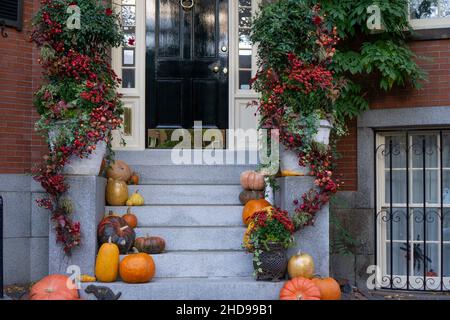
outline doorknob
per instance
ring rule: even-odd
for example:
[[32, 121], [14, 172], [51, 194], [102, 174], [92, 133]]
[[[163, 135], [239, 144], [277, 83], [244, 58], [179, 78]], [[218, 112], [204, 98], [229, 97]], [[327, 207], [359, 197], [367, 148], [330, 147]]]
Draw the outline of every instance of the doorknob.
[[228, 74], [228, 70], [225, 66], [225, 68], [223, 68], [223, 72], [224, 74]]
[[217, 65], [213, 67], [213, 71], [214, 73], [218, 73], [220, 70], [220, 66]]

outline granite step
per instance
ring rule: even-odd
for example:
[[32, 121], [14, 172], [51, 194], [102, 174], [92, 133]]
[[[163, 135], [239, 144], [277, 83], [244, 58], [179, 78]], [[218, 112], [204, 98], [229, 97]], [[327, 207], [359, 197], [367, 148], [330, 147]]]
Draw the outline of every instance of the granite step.
[[146, 235], [163, 237], [166, 243], [166, 250], [171, 251], [208, 250], [233, 250], [238, 251], [242, 250], [242, 239], [246, 228], [242, 226], [240, 227], [166, 227], [136, 228], [135, 230], [137, 236], [146, 236]]
[[[205, 226], [203, 227], [213, 226], [217, 227], [224, 226], [234, 226], [238, 227], [243, 226], [242, 219], [242, 205], [233, 205], [211, 206], [205, 205], [201, 206], [191, 205], [172, 205], [164, 206], [160, 205], [158, 206], [151, 206], [131, 207], [131, 211], [138, 217], [138, 227], [164, 227]], [[106, 213], [111, 210], [116, 213], [122, 215], [127, 212], [128, 207], [112, 207], [108, 206], [105, 210]]]
[[[128, 284], [121, 282], [108, 283], [107, 286], [115, 293], [121, 292], [120, 300], [243, 300], [278, 300], [279, 296], [279, 292], [284, 284], [284, 282], [270, 282], [256, 281], [251, 277], [243, 277], [199, 278], [192, 277], [190, 278], [159, 278], [153, 279], [150, 283], [140, 284]], [[90, 299], [95, 300], [94, 295], [87, 295], [83, 290], [92, 283], [83, 283], [80, 291], [82, 299]], [[99, 283], [94, 283], [98, 285], [106, 285]], [[216, 313], [221, 312], [218, 309]]]
[[240, 180], [240, 175], [243, 171], [255, 169], [256, 165], [237, 165], [233, 166], [227, 165], [205, 165], [201, 166], [195, 165], [139, 165], [132, 165], [132, 170], [138, 174], [141, 184], [183, 184], [187, 185], [210, 184], [239, 184]]
[[138, 190], [145, 200], [145, 205], [240, 205], [239, 194], [242, 190], [241, 186], [239, 184], [233, 185], [188, 185], [176, 184], [174, 185], [147, 185], [129, 186], [129, 192], [130, 194]]
[[[198, 277], [251, 277], [253, 273], [252, 255], [242, 251], [177, 251], [151, 255], [154, 260], [156, 268], [155, 278], [175, 278]], [[123, 254], [121, 258], [126, 257]]]

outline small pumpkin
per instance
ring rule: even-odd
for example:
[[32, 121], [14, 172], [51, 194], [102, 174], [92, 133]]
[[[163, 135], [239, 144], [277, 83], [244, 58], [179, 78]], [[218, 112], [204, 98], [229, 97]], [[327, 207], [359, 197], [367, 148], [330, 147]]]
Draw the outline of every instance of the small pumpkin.
[[259, 191], [264, 190], [265, 186], [264, 175], [261, 174], [254, 171], [245, 171], [241, 173], [240, 178], [240, 182], [243, 188], [247, 190], [254, 190]]
[[54, 274], [56, 275], [50, 275], [45, 277], [32, 286], [29, 295], [29, 300], [79, 300], [79, 295], [78, 291], [74, 285], [72, 288], [67, 287], [67, 282], [71, 280], [68, 276], [64, 275]]
[[326, 278], [313, 278], [312, 280], [314, 284], [318, 287], [321, 293], [321, 300], [341, 300], [341, 291], [339, 283], [334, 279], [330, 277]]
[[140, 252], [146, 253], [149, 254], [159, 254], [165, 251], [165, 240], [160, 237], [152, 237], [148, 236], [146, 237], [140, 237], [135, 240], [135, 242], [134, 247]]
[[96, 277], [88, 275], [83, 274], [83, 275], [80, 276], [80, 280], [82, 283], [91, 282], [95, 282], [97, 281]]
[[126, 182], [131, 178], [132, 174], [131, 170], [127, 163], [121, 160], [116, 160], [107, 168], [106, 173], [107, 178], [112, 178], [112, 179]]
[[267, 200], [263, 199], [258, 199], [260, 200], [251, 200], [244, 206], [242, 216], [243, 224], [248, 225], [254, 213], [259, 211], [267, 207], [271, 206], [271, 205]]
[[117, 280], [120, 259], [120, 255], [119, 248], [116, 244], [112, 243], [111, 236], [107, 243], [102, 244], [97, 255], [95, 269], [95, 275], [99, 282], [107, 282], [105, 283], [113, 282]]
[[145, 201], [143, 197], [139, 194], [139, 190], [136, 190], [130, 197], [126, 202], [126, 205], [129, 206], [143, 206]]
[[109, 215], [104, 218], [100, 223], [97, 232], [99, 245], [111, 242], [117, 245], [121, 254], [126, 254], [131, 248], [134, 242], [135, 238], [135, 233], [133, 229], [127, 225], [126, 221], [120, 216], [116, 216], [110, 211]]
[[301, 277], [311, 279], [314, 277], [314, 273], [315, 267], [313, 258], [308, 254], [299, 252], [298, 254], [293, 256], [289, 259], [288, 266], [288, 273], [290, 278]]
[[151, 281], [155, 274], [155, 265], [152, 257], [145, 253], [135, 253], [128, 255], [120, 262], [119, 272], [122, 280], [127, 283], [145, 283]]
[[290, 280], [286, 282], [280, 292], [280, 300], [321, 300], [321, 294], [319, 289], [312, 280], [301, 277], [297, 277]]
[[239, 198], [240, 202], [244, 205], [246, 204], [251, 200], [255, 200], [264, 199], [265, 195], [264, 191], [246, 190], [245, 190], [240, 193]]
[[128, 184], [133, 185], [139, 185], [139, 180], [140, 182], [139, 176], [135, 173], [133, 173], [130, 178], [128, 182]]
[[129, 226], [132, 228], [136, 228], [138, 224], [138, 221], [136, 216], [131, 212], [131, 208], [128, 208], [126, 214], [122, 216], [122, 217], [128, 225]]
[[114, 206], [121, 206], [125, 205], [128, 199], [128, 187], [126, 183], [124, 181], [116, 180], [109, 178], [108, 181], [106, 189], [106, 201], [109, 205]]

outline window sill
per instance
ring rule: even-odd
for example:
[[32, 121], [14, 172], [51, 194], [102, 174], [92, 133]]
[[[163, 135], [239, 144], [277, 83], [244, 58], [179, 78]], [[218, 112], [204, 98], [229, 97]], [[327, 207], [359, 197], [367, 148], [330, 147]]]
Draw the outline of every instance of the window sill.
[[431, 40], [435, 40], [450, 39], [450, 27], [444, 27], [440, 28], [430, 28], [416, 29], [412, 32], [408, 32], [407, 37], [408, 40], [421, 41]]

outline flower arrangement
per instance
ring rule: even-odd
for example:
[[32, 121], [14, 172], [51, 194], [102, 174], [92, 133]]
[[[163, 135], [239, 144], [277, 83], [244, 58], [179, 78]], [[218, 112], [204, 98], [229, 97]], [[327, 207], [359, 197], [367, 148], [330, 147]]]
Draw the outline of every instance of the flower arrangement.
[[[34, 18], [31, 39], [41, 49], [39, 61], [43, 68], [43, 84], [35, 95], [35, 104], [40, 115], [35, 127], [46, 140], [49, 146], [49, 153], [44, 156], [43, 164], [36, 169], [35, 178], [47, 192], [47, 197], [38, 200], [38, 204], [52, 212], [51, 220], [55, 223], [56, 241], [62, 243], [65, 253], [70, 254], [73, 248], [80, 245], [81, 235], [80, 223], [72, 220], [71, 216], [73, 206], [64, 194], [69, 188], [61, 171], [69, 162], [70, 157], [86, 158], [95, 150], [99, 142], [105, 142], [110, 151], [111, 139], [111, 131], [117, 128], [122, 122], [121, 116], [123, 111], [120, 96], [116, 90], [120, 82], [109, 63], [110, 59], [109, 54], [110, 48], [118, 46], [123, 42], [123, 36], [119, 22], [119, 16], [109, 7], [96, 0], [41, 0], [41, 6]], [[82, 20], [79, 29], [71, 29], [66, 25], [70, 16], [67, 9], [76, 4], [80, 8]]]
[[268, 207], [260, 211], [254, 213], [245, 233], [243, 241], [243, 245], [246, 250], [253, 253], [258, 250], [268, 250], [268, 243], [274, 243], [278, 244], [287, 249], [292, 244], [294, 229], [294, 225], [287, 211], [284, 211], [280, 209], [271, 207]]
[[286, 149], [294, 151], [298, 156], [299, 165], [309, 167], [319, 191], [312, 190], [301, 197], [302, 202], [295, 200], [296, 209], [293, 218], [296, 229], [313, 224], [315, 215], [329, 200], [332, 195], [337, 192], [341, 184], [335, 177], [333, 171], [333, 148], [314, 141], [313, 137], [317, 133], [320, 119], [330, 120], [334, 127], [334, 137], [343, 134], [345, 126], [339, 116], [340, 112], [334, 106], [346, 82], [344, 78], [337, 77], [330, 68], [335, 51], [335, 47], [339, 40], [336, 27], [328, 29], [319, 5], [309, 6], [308, 1], [294, 0], [282, 0], [275, 3], [264, 6], [254, 22], [251, 36], [254, 43], [258, 43], [259, 69], [253, 81], [253, 88], [262, 95], [257, 105], [260, 116], [260, 127], [266, 129], [279, 129], [280, 142]]

